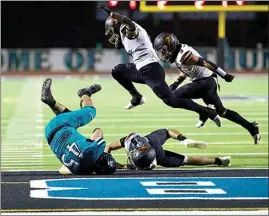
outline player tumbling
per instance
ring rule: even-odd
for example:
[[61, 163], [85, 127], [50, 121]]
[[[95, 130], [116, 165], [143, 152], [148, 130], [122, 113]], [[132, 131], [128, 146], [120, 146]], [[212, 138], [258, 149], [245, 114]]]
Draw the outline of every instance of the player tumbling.
[[49, 78], [43, 82], [41, 100], [51, 108], [56, 115], [48, 124], [45, 129], [45, 136], [51, 149], [63, 165], [60, 170], [60, 174], [77, 174], [86, 175], [94, 173], [99, 174], [111, 174], [115, 172], [116, 168], [116, 164], [114, 158], [109, 154], [104, 152], [105, 146], [106, 144], [104, 139], [102, 130], [98, 128], [95, 129], [90, 139], [87, 139], [82, 135], [78, 133], [77, 128], [84, 126], [94, 119], [96, 115], [96, 109], [93, 105], [91, 95], [101, 90], [101, 86], [94, 84], [87, 88], [84, 88], [78, 91], [78, 94], [81, 99], [81, 110], [71, 111], [64, 106], [54, 100], [51, 91], [52, 80]]
[[[141, 136], [136, 133], [132, 133], [127, 136], [122, 138], [118, 141], [110, 144], [106, 146], [105, 151], [109, 153], [114, 150], [125, 148], [128, 157], [127, 164], [126, 163], [127, 168], [148, 169], [153, 169], [157, 165], [165, 167], [178, 167], [186, 165], [208, 165], [231, 166], [231, 156], [221, 157], [209, 157], [191, 156], [183, 155], [163, 149], [163, 146], [167, 140], [171, 138], [179, 141], [180, 144], [184, 144], [186, 147], [197, 148], [206, 148], [206, 143], [202, 141], [197, 141], [186, 138], [185, 136], [178, 131], [169, 129], [159, 129], [145, 136]], [[117, 168], [125, 168], [125, 165], [117, 163]]]
[[[205, 103], [209, 106], [214, 106], [217, 112], [220, 116], [238, 124], [245, 128], [253, 137], [255, 145], [259, 142], [260, 138], [258, 123], [256, 122], [249, 122], [236, 112], [224, 107], [217, 93], [217, 74], [227, 82], [232, 82], [234, 76], [227, 73], [219, 67], [210, 61], [203, 59], [197, 51], [188, 45], [180, 43], [175, 35], [170, 33], [161, 33], [156, 38], [154, 42], [154, 48], [156, 51], [159, 58], [163, 61], [173, 63], [175, 62], [180, 71], [179, 78], [169, 87], [174, 92], [175, 96], [179, 98], [195, 99], [202, 98]], [[200, 115], [200, 119], [197, 124], [197, 127], [202, 127], [208, 118], [204, 115]], [[187, 77], [193, 82], [176, 89]]]
[[165, 104], [174, 108], [182, 108], [196, 112], [211, 119], [219, 126], [221, 125], [220, 119], [215, 110], [201, 106], [188, 99], [183, 99], [177, 98], [169, 88], [169, 87], [165, 81], [165, 72], [159, 63], [159, 59], [154, 50], [147, 32], [140, 26], [127, 17], [118, 13], [111, 11], [107, 6], [98, 6], [98, 9], [106, 12], [109, 16], [105, 23], [105, 33], [108, 38], [108, 41], [118, 49], [123, 47], [133, 59], [134, 64], [118, 64], [112, 71], [112, 76], [132, 95], [132, 99], [128, 105], [124, 108], [130, 109], [144, 103], [144, 99], [134, 86], [132, 82], [145, 84], [149, 86], [153, 91]]

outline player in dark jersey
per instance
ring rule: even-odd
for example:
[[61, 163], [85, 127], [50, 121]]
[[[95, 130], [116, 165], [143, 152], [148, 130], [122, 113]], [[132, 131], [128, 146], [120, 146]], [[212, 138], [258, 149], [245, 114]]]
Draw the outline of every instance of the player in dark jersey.
[[108, 7], [102, 6], [97, 7], [108, 14], [109, 16], [105, 23], [105, 33], [108, 38], [108, 40], [116, 49], [124, 48], [128, 54], [132, 57], [134, 63], [130, 64], [119, 64], [112, 69], [112, 76], [131, 94], [132, 99], [125, 109], [131, 109], [146, 102], [145, 101], [141, 94], [137, 90], [133, 84], [133, 82], [138, 83], [145, 84], [149, 86], [158, 98], [159, 98], [167, 105], [174, 108], [180, 108], [193, 111], [208, 117], [216, 123], [220, 127], [221, 124], [220, 119], [214, 109], [204, 107], [196, 103], [189, 99], [183, 99], [177, 98], [169, 88], [169, 87], [165, 81], [165, 73], [162, 67], [159, 63], [159, 59], [155, 52], [151, 41], [146, 30], [136, 23], [131, 20], [130, 18], [118, 13], [112, 11]]
[[106, 146], [105, 151], [109, 153], [114, 150], [125, 148], [128, 158], [127, 163], [128, 164], [124, 165], [117, 163], [117, 168], [128, 168], [149, 169], [153, 169], [157, 165], [165, 167], [179, 167], [185, 165], [208, 165], [215, 164], [221, 166], [231, 166], [231, 157], [228, 156], [224, 157], [219, 157], [213, 158], [194, 156], [189, 156], [183, 155], [163, 149], [163, 146], [167, 140], [171, 138], [179, 141], [179, 144], [183, 144], [187, 147], [194, 148], [206, 148], [207, 144], [202, 141], [197, 141], [189, 139], [179, 132], [175, 130], [167, 129], [159, 129], [145, 136], [134, 133], [129, 134], [128, 136], [124, 137], [117, 141]]
[[[211, 61], [202, 58], [202, 56], [193, 48], [185, 44], [180, 43], [175, 35], [171, 33], [164, 33], [159, 33], [154, 42], [154, 47], [160, 59], [165, 62], [176, 63], [176, 64], [180, 71], [179, 77], [170, 87], [170, 88], [178, 98], [195, 99], [201, 98], [208, 105], [215, 108], [218, 114], [222, 117], [242, 126], [250, 133], [254, 140], [254, 143], [257, 144], [261, 138], [257, 121], [251, 122], [248, 121], [235, 111], [225, 108], [220, 99], [217, 90], [218, 81], [217, 80], [217, 75], [223, 78], [227, 82], [232, 82], [234, 76], [227, 73]], [[196, 127], [202, 127], [208, 118], [206, 116], [200, 115], [200, 119]], [[176, 89], [187, 77], [193, 82]]]
[[113, 174], [116, 169], [116, 163], [113, 157], [109, 154], [104, 152], [106, 143], [103, 137], [103, 133], [101, 129], [97, 128], [94, 130], [92, 135], [89, 140], [78, 132], [77, 129], [87, 124], [95, 118], [96, 114], [96, 109], [91, 98], [91, 95], [101, 90], [101, 86], [96, 84], [90, 86], [90, 87], [81, 89], [78, 91], [78, 95], [81, 99], [80, 103], [81, 109], [79, 110], [71, 111], [61, 104], [55, 101], [51, 92], [52, 80], [49, 78], [44, 81], [42, 88], [41, 97], [42, 102], [48, 105], [56, 115], [47, 125], [45, 129], [45, 136], [51, 149], [63, 165], [60, 170], [60, 174], [77, 174], [86, 175], [94, 173], [99, 174]]

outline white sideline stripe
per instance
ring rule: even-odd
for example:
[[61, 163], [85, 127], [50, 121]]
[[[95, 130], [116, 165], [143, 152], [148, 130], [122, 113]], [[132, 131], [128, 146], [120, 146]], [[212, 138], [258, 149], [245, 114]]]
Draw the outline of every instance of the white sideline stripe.
[[[186, 128], [195, 128], [195, 126], [194, 124], [190, 124], [184, 125], [181, 124], [177, 125], [126, 125], [122, 126], [116, 125], [110, 125], [102, 127], [105, 129], [110, 128], [130, 129], [128, 128], [160, 128], [158, 129], [165, 128], [178, 128], [178, 127], [183, 129]], [[241, 128], [241, 126], [240, 125], [232, 124], [233, 125], [224, 124], [226, 125], [222, 125], [221, 128]], [[206, 125], [205, 128], [218, 128], [214, 125]], [[43, 129], [46, 127], [42, 125], [39, 126], [36, 126], [36, 129]], [[259, 124], [259, 127], [268, 127], [268, 124]], [[85, 130], [89, 128], [86, 127], [83, 127], [79, 129], [81, 130]], [[2, 127], [2, 129], [6, 129], [6, 127]]]
[[[235, 135], [249, 135], [249, 133], [245, 132], [218, 132], [214, 133], [184, 133], [184, 135], [198, 135], [202, 136], [209, 135], [219, 136], [224, 135], [230, 135], [228, 136]], [[126, 136], [126, 133], [122, 134], [123, 133], [119, 134], [105, 134], [106, 137], [113, 137], [122, 136]], [[44, 137], [44, 134], [36, 134], [36, 137]], [[269, 133], [267, 132], [263, 132], [259, 134], [263, 135], [267, 135]], [[90, 134], [84, 134], [84, 136], [86, 136], [90, 137], [92, 135]]]
[[22, 213], [18, 212], [6, 213], [1, 213], [1, 215], [11, 216], [12, 215], [19, 215], [17, 216], [26, 215], [61, 215], [59, 216], [66, 215], [85, 215], [108, 216], [112, 215], [113, 216], [125, 216], [123, 215], [130, 216], [135, 215], [160, 216], [165, 215], [169, 216], [182, 215], [268, 215], [268, 210], [244, 211], [224, 211], [218, 210], [220, 211], [116, 211], [112, 211], [98, 212], [94, 211], [72, 212], [30, 212]]

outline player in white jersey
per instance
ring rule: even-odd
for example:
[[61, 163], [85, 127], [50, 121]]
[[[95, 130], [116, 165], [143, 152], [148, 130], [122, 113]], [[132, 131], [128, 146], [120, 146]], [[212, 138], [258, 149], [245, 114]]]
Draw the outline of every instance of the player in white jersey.
[[133, 59], [133, 64], [119, 64], [112, 69], [112, 76], [132, 95], [132, 99], [126, 107], [127, 110], [144, 103], [144, 100], [142, 96], [137, 90], [133, 84], [134, 82], [148, 85], [153, 91], [165, 104], [174, 108], [181, 108], [197, 112], [201, 115], [206, 116], [213, 120], [220, 127], [220, 119], [214, 109], [209, 109], [198, 104], [189, 99], [183, 99], [177, 98], [169, 88], [169, 87], [165, 81], [165, 73], [162, 67], [159, 63], [159, 59], [154, 49], [146, 30], [134, 22], [129, 18], [121, 14], [112, 11], [107, 6], [98, 6], [98, 9], [108, 13], [109, 16], [105, 23], [105, 33], [108, 38], [108, 40], [116, 49], [124, 48]]
[[163, 149], [163, 145], [165, 144], [168, 139], [172, 139], [176, 140], [181, 144], [188, 148], [199, 148], [201, 149], [206, 148], [207, 144], [202, 141], [197, 141], [189, 139], [179, 132], [179, 131], [171, 129], [159, 129], [145, 136], [142, 136], [136, 133], [132, 133], [127, 136], [122, 138], [118, 141], [112, 143], [106, 146], [105, 152], [109, 153], [114, 150], [125, 148], [127, 155], [127, 164], [125, 165], [117, 163], [117, 168], [125, 168], [148, 169], [152, 169], [158, 165], [165, 167], [178, 167], [186, 165], [208, 165], [231, 166], [231, 157], [228, 156], [224, 157], [211, 157], [189, 156], [180, 154]]
[[[224, 107], [218, 95], [217, 90], [218, 83], [217, 78], [217, 74], [227, 82], [232, 82], [234, 76], [227, 73], [215, 64], [208, 60], [202, 58], [202, 56], [193, 48], [185, 44], [180, 43], [175, 35], [171, 33], [167, 33], [163, 32], [157, 36], [154, 42], [154, 47], [160, 59], [166, 62], [175, 63], [180, 71], [178, 79], [170, 87], [170, 88], [178, 98], [182, 98], [195, 99], [202, 98], [207, 105], [215, 108], [217, 112], [220, 116], [236, 123], [248, 130], [253, 137], [255, 145], [260, 139], [259, 128], [257, 122], [249, 122], [236, 112], [235, 112]], [[203, 126], [208, 117], [200, 115], [200, 119], [197, 124], [197, 128]], [[176, 89], [187, 77], [193, 82]]]

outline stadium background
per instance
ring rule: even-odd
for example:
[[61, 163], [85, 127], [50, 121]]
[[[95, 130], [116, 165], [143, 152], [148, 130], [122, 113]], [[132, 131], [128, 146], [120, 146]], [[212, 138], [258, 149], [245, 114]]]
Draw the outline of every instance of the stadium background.
[[[166, 106], [146, 86], [136, 85], [148, 100], [146, 104], [131, 111], [126, 111], [122, 108], [130, 99], [128, 93], [111, 78], [110, 72], [113, 67], [119, 63], [130, 62], [129, 56], [122, 50], [118, 51], [111, 48], [104, 36], [104, 22], [107, 16], [96, 11], [97, 2], [1, 2], [1, 102], [1, 171], [33, 170], [34, 175], [43, 170], [55, 171], [59, 168], [60, 164], [51, 152], [43, 135], [45, 125], [53, 116], [50, 110], [40, 102], [40, 90], [43, 80], [47, 77], [53, 77], [53, 91], [55, 98], [71, 109], [78, 109], [79, 103], [76, 93], [77, 89], [93, 83], [100, 83], [104, 90], [94, 97], [97, 109], [97, 119], [79, 131], [88, 136], [95, 127], [103, 128], [107, 142], [112, 142], [133, 131], [146, 134], [156, 129], [167, 127], [179, 130], [190, 138], [203, 140], [209, 142], [209, 146], [207, 150], [188, 149], [171, 140], [167, 144], [165, 148], [182, 153], [192, 155], [213, 156], [232, 155], [232, 169], [253, 168], [268, 168], [268, 12], [227, 12], [226, 17], [226, 36], [224, 40], [224, 56], [223, 60], [225, 69], [237, 76], [232, 83], [226, 83], [220, 79], [221, 89], [220, 94], [226, 106], [239, 112], [251, 121], [259, 121], [262, 137], [261, 143], [255, 147], [252, 139], [244, 129], [224, 119], [222, 128], [218, 128], [209, 121], [204, 128], [198, 129], [194, 127], [197, 119], [197, 114], [188, 111], [172, 109]], [[215, 62], [218, 60], [218, 12], [183, 12], [157, 13], [140, 12], [139, 7], [140, 2], [115, 2], [110, 2], [114, 9], [127, 15], [144, 27], [148, 32], [153, 40], [157, 34], [163, 31], [170, 31], [175, 33], [181, 42], [186, 43], [194, 47], [205, 57]], [[163, 64], [166, 70], [168, 85], [176, 79], [177, 73], [175, 66]], [[205, 1], [204, 6], [216, 4], [220, 7], [229, 7], [243, 2], [213, 2]], [[123, 163], [127, 160], [124, 152], [120, 150], [113, 154], [118, 161]], [[244, 2], [244, 5], [251, 4], [264, 5], [264, 2]], [[4, 209], [15, 208], [7, 200]], [[182, 3], [182, 5], [194, 5], [193, 1]], [[173, 4], [170, 0], [166, 6]]]

